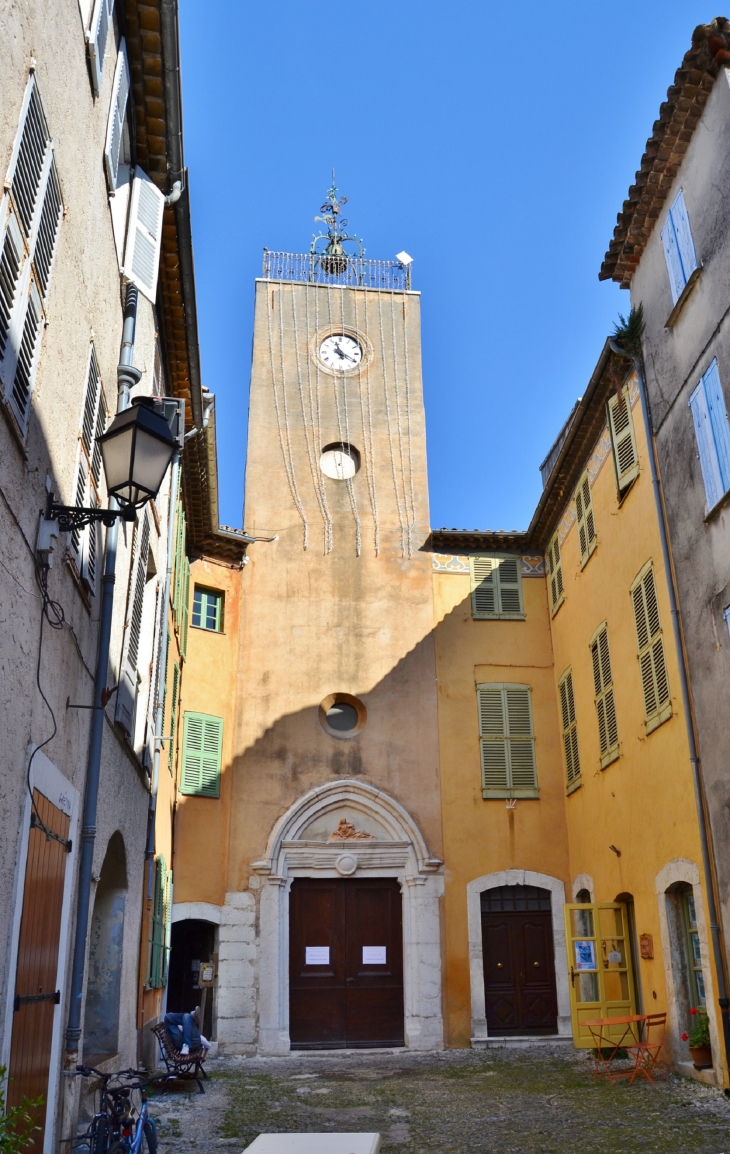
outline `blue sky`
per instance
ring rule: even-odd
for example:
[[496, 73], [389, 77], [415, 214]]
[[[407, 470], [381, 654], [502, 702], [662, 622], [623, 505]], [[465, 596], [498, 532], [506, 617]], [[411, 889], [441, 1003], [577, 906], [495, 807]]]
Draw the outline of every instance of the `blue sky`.
[[581, 395], [618, 312], [628, 309], [628, 293], [596, 279], [601, 260], [666, 91], [698, 25], [716, 14], [693, 0], [510, 3], [494, 0], [347, 0], [331, 5], [300, 0], [180, 0], [186, 157], [190, 173], [203, 380], [217, 395], [221, 521], [241, 525], [254, 279], [260, 273], [262, 248], [307, 252], [333, 165], [353, 232], [363, 237], [370, 257], [387, 258], [405, 248], [414, 258], [414, 287], [422, 291], [423, 357], [432, 526], [505, 529], [526, 527], [541, 490], [539, 466], [577, 396]]

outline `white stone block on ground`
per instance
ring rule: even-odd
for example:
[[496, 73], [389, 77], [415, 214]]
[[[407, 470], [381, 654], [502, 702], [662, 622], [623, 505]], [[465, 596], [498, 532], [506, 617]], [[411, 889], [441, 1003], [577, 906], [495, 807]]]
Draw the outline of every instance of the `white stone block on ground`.
[[246, 1148], [246, 1154], [312, 1154], [378, 1154], [380, 1147], [380, 1135], [376, 1133], [359, 1133], [347, 1134], [325, 1133], [313, 1133], [309, 1134], [264, 1134], [255, 1139], [253, 1143]]

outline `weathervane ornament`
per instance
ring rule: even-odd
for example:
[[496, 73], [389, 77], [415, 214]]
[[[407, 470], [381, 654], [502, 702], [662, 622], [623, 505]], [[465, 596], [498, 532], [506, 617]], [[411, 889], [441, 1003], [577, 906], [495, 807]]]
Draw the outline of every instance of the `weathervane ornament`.
[[[328, 191], [326, 200], [320, 209], [321, 216], [315, 216], [315, 222], [320, 221], [327, 226], [327, 233], [322, 232], [313, 238], [310, 251], [313, 256], [319, 257], [321, 266], [326, 273], [332, 275], [340, 275], [346, 271], [349, 260], [356, 255], [362, 258], [366, 252], [360, 239], [344, 231], [349, 223], [347, 219], [341, 218], [342, 208], [347, 202], [347, 197], [337, 197], [338, 190], [335, 184], [335, 173], [333, 168], [332, 175], [332, 185]], [[348, 242], [358, 245], [358, 254], [347, 254], [342, 246]], [[323, 249], [317, 247], [320, 240], [326, 240], [328, 245]]]

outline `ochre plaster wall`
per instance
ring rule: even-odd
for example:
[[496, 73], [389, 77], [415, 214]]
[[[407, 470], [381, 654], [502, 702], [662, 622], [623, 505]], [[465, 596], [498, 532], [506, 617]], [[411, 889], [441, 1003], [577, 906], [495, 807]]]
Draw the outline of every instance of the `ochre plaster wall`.
[[[640, 402], [632, 407], [641, 472], [621, 504], [618, 499], [613, 461], [610, 450], [591, 485], [598, 545], [581, 571], [577, 528], [574, 521], [562, 543], [565, 599], [552, 621], [556, 684], [566, 669], [572, 666], [582, 784], [566, 798], [571, 880], [585, 872], [594, 880], [594, 901], [613, 901], [620, 895], [633, 895], [637, 934], [653, 935], [654, 959], [636, 959], [645, 1010], [649, 1012], [668, 1009], [656, 882], [657, 874], [671, 861], [682, 858], [701, 865], [698, 824], [665, 573]], [[672, 705], [672, 717], [647, 736], [633, 608], [629, 590], [635, 578], [650, 559], [653, 565]], [[602, 770], [589, 640], [602, 623], [607, 622], [620, 748], [620, 758]], [[706, 973], [710, 961], [705, 937]]]
[[[470, 1045], [471, 1017], [466, 885], [483, 874], [515, 868], [549, 874], [563, 881], [567, 889], [569, 877], [560, 740], [555, 701], [555, 687], [546, 584], [543, 578], [523, 579], [525, 621], [472, 620], [469, 574], [434, 573], [435, 628], [446, 887], [444, 905], [445, 959], [445, 1021], [449, 1046]], [[540, 799], [517, 800], [514, 809], [508, 809], [504, 800], [482, 799], [476, 685], [488, 682], [512, 682], [531, 686], [537, 767]]]
[[[195, 901], [222, 905], [225, 897], [231, 787], [231, 767], [234, 755], [236, 726], [235, 707], [242, 579], [245, 572], [210, 559], [193, 561], [191, 569], [188, 643], [181, 688], [176, 765], [177, 786], [174, 855], [174, 899], [176, 903]], [[184, 715], [186, 711], [201, 712], [224, 718], [220, 799], [184, 796], [179, 791], [181, 770]], [[224, 592], [223, 632], [217, 633], [192, 626], [192, 607], [195, 584]], [[168, 773], [166, 763], [160, 777]]]

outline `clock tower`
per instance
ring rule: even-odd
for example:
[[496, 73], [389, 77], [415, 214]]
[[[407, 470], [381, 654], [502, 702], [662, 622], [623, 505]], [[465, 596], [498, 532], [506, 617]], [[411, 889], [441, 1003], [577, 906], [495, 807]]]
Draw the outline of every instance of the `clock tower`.
[[233, 764], [227, 887], [234, 907], [241, 891], [250, 890], [259, 907], [256, 975], [248, 1002], [222, 995], [218, 1037], [231, 1048], [242, 1038], [268, 1053], [336, 1045], [405, 1045], [425, 1049], [442, 1046], [439, 903], [443, 885], [432, 581], [420, 337], [420, 296], [411, 286], [411, 259], [404, 252], [391, 261], [366, 259], [360, 241], [349, 235], [334, 180], [318, 218], [326, 227], [305, 255], [265, 251], [262, 277], [256, 282], [244, 525], [256, 538], [243, 579], [238, 680], [236, 756]]

